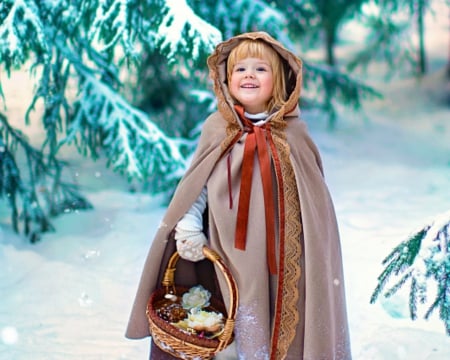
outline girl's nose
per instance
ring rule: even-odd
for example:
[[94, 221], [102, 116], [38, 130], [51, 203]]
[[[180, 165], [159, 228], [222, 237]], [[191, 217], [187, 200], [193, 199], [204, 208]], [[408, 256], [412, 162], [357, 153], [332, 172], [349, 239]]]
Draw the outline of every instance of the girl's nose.
[[251, 72], [246, 72], [245, 77], [246, 78], [254, 78], [254, 74]]

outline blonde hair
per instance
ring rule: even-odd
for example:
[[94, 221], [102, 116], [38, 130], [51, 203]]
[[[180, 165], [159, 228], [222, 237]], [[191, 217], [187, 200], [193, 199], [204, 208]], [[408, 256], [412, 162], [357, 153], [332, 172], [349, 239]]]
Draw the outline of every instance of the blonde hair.
[[233, 69], [236, 64], [243, 59], [251, 57], [259, 58], [268, 61], [271, 67], [273, 75], [274, 84], [272, 97], [267, 105], [266, 111], [271, 112], [280, 108], [287, 101], [286, 81], [282, 61], [279, 55], [270, 45], [263, 41], [247, 39], [240, 42], [230, 53], [227, 60], [227, 80], [231, 79]]

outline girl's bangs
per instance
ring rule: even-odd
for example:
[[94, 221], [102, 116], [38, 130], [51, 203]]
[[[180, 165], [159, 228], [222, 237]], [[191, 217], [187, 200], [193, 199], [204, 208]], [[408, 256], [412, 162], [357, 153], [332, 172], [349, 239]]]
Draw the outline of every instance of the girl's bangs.
[[260, 58], [267, 58], [269, 54], [269, 51], [263, 43], [254, 41], [245, 41], [238, 45], [238, 46], [235, 50], [235, 61], [237, 62], [241, 60], [249, 57]]

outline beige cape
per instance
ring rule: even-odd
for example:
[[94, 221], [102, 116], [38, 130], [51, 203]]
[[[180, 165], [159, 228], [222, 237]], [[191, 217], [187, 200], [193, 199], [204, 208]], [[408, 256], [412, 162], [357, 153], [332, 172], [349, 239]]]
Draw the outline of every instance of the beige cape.
[[[149, 295], [159, 285], [169, 257], [174, 250], [173, 230], [176, 224], [197, 198], [205, 184], [208, 190], [207, 231], [211, 247], [219, 253], [232, 271], [237, 282], [240, 297], [236, 326], [236, 344], [241, 359], [351, 360], [340, 243], [334, 208], [324, 180], [320, 155], [308, 133], [297, 106], [302, 82], [302, 63], [295, 55], [264, 32], [241, 34], [219, 45], [207, 61], [218, 101], [218, 110], [205, 121], [199, 143], [190, 167], [181, 181], [153, 240], [143, 271], [126, 333], [127, 338], [142, 338], [150, 335], [145, 311]], [[256, 159], [253, 174], [246, 251], [234, 248], [234, 236], [243, 152], [246, 136], [242, 123], [236, 113], [226, 85], [226, 59], [231, 49], [245, 38], [260, 39], [270, 44], [285, 62], [288, 79], [289, 100], [270, 120], [273, 142], [280, 161], [280, 173], [274, 175], [277, 210], [277, 263], [280, 269], [277, 275], [269, 275], [266, 257], [265, 218], [261, 177]], [[177, 267], [176, 283], [190, 286], [202, 282], [214, 284], [214, 272], [205, 262], [193, 263], [181, 260]], [[227, 287], [219, 275], [220, 290], [226, 304], [228, 294]], [[230, 210], [229, 201], [230, 192], [234, 204]]]

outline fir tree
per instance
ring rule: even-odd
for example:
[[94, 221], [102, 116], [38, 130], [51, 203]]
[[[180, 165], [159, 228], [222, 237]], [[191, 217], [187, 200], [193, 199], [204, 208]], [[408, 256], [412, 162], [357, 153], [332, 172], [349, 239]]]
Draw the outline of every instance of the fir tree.
[[[25, 137], [16, 130], [4, 112], [0, 126], [3, 153], [1, 166], [5, 179], [12, 179], [21, 186], [3, 185], [0, 195], [11, 207], [14, 228], [20, 221], [25, 229], [32, 223], [40, 224], [34, 232], [33, 239], [51, 228], [50, 218], [61, 213], [91, 207], [75, 185], [62, 182], [67, 176], [68, 164], [60, 159], [61, 149], [74, 146], [83, 155], [91, 159], [106, 158], [108, 166], [131, 180], [138, 179], [153, 193], [161, 191], [171, 192], [185, 170], [186, 160], [194, 147], [200, 123], [214, 109], [215, 101], [208, 87], [205, 59], [221, 39], [241, 32], [258, 30], [267, 31], [293, 50], [297, 45], [290, 40], [287, 24], [288, 11], [272, 2], [244, 0], [199, 1], [173, 0], [62, 0], [48, 1], [26, 0], [5, 0], [0, 3], [0, 64], [8, 76], [14, 76], [14, 70], [30, 68], [29, 76], [37, 80], [37, 90], [23, 117], [26, 123], [41, 121], [45, 131], [45, 140], [34, 149]], [[377, 95], [376, 91], [333, 69], [311, 63], [305, 59], [305, 86], [311, 95], [306, 103], [334, 114], [333, 100], [359, 108], [362, 97]], [[35, 158], [29, 154], [37, 154], [39, 161], [25, 161], [25, 169], [18, 165], [18, 146], [27, 160]], [[44, 114], [36, 120], [38, 107]], [[167, 117], [174, 121], [166, 123]], [[164, 89], [164, 100], [160, 95]]]
[[381, 98], [381, 93], [372, 87], [356, 79], [343, 71], [339, 65], [335, 53], [335, 48], [339, 44], [340, 30], [345, 23], [355, 18], [360, 12], [365, 0], [316, 1], [304, 0], [293, 1], [279, 0], [273, 2], [281, 9], [284, 9], [287, 21], [287, 27], [294, 41], [302, 45], [294, 45], [302, 51], [302, 46], [309, 48], [319, 46], [324, 48], [325, 58], [320, 61], [310, 61], [304, 59], [305, 68], [304, 85], [306, 90], [303, 94], [303, 107], [310, 107], [322, 109], [328, 116], [330, 129], [334, 128], [338, 117], [337, 105], [342, 104], [355, 110], [360, 110], [363, 99]]
[[[35, 107], [43, 103], [42, 123], [45, 130], [45, 139], [39, 148], [33, 148], [26, 137], [9, 123], [6, 113], [0, 116], [1, 179], [0, 197], [10, 205], [12, 216], [12, 225], [18, 232], [21, 227], [31, 241], [36, 241], [41, 233], [52, 229], [50, 218], [61, 213], [92, 206], [80, 194], [76, 186], [62, 181], [68, 165], [57, 157], [63, 146], [74, 146], [84, 155], [91, 158], [106, 157], [110, 167], [131, 179], [153, 180], [153, 191], [171, 190], [185, 168], [186, 160], [181, 150], [182, 142], [166, 136], [147, 114], [132, 106], [126, 99], [120, 74], [123, 66], [137, 64], [141, 59], [140, 49], [144, 47], [159, 51], [169, 63], [183, 64], [183, 59], [195, 61], [210, 51], [221, 38], [219, 31], [195, 15], [185, 1], [86, 0], [82, 1], [63, 0], [55, 1], [7, 0], [0, 3], [0, 64], [8, 76], [14, 76], [14, 70], [31, 67], [30, 76], [38, 79], [38, 87], [24, 117], [26, 123], [33, 121]], [[17, 162], [18, 151], [23, 152], [26, 161], [24, 170]]]
[[378, 283], [369, 302], [374, 303], [381, 294], [393, 275], [398, 278], [397, 282], [382, 294], [387, 298], [393, 295], [405, 284], [410, 283], [409, 296], [409, 307], [411, 320], [417, 319], [419, 305], [429, 303], [429, 288], [428, 283], [433, 280], [436, 284], [436, 292], [423, 318], [428, 319], [435, 310], [439, 310], [439, 317], [443, 321], [447, 335], [450, 335], [450, 211], [437, 216], [433, 221], [426, 224], [404, 241], [399, 244], [383, 261], [385, 268], [378, 278]]
[[204, 19], [219, 29], [225, 38], [229, 38], [240, 33], [252, 31], [265, 31], [278, 39], [284, 44], [290, 43], [291, 41], [286, 30], [287, 20], [287, 14], [282, 7], [275, 7], [273, 2], [269, 2], [260, 0], [222, 0], [218, 1], [212, 0], [190, 0], [190, 3], [195, 11]]
[[[208, 76], [208, 70], [206, 64], [206, 55], [194, 62], [187, 59], [182, 63], [175, 63], [171, 66], [165, 62], [157, 61], [162, 57], [157, 49], [144, 48], [144, 60], [137, 69], [136, 81], [130, 84], [133, 94], [132, 102], [145, 111], [152, 114], [152, 118], [161, 128], [165, 132], [171, 136], [184, 138], [185, 149], [189, 152], [194, 148], [199, 124], [215, 109], [213, 95]], [[196, 14], [219, 30], [225, 38], [247, 31], [263, 30], [280, 37], [282, 39], [288, 39], [286, 31], [284, 31], [285, 15], [264, 1], [244, 0], [199, 1], [191, 0], [187, 2]]]
[[[315, 42], [320, 41], [324, 48], [325, 52], [325, 63], [332, 67], [338, 65], [335, 53], [335, 49], [339, 42], [340, 30], [345, 23], [355, 18], [361, 11], [362, 6], [367, 0], [314, 0], [316, 1], [305, 0], [293, 1], [279, 0], [275, 2], [281, 4], [297, 16], [293, 16], [289, 17], [289, 27], [299, 36], [306, 35], [305, 37]], [[297, 20], [301, 17], [302, 21]]]
[[[319, 109], [328, 115], [330, 128], [334, 127], [337, 116], [336, 104], [342, 104], [355, 110], [360, 110], [364, 99], [370, 99], [382, 96], [376, 89], [353, 78], [339, 69], [326, 63], [319, 63], [306, 59], [301, 43], [308, 47], [314, 42], [308, 41], [312, 38], [318, 41], [318, 33], [320, 29], [317, 25], [319, 3], [309, 1], [286, 1], [282, 0], [269, 2], [246, 0], [196, 1], [192, 0], [191, 3], [196, 11], [209, 22], [214, 25], [223, 33], [225, 38], [247, 31], [266, 31], [303, 59], [304, 67], [304, 84], [305, 90], [302, 94], [301, 104], [302, 108], [310, 108]], [[342, 12], [342, 1], [338, 5], [326, 2], [321, 5], [336, 6], [340, 9], [336, 14], [348, 14], [351, 7], [363, 1], [346, 1], [346, 10]], [[335, 42], [329, 45], [334, 48]]]
[[[369, 31], [364, 47], [360, 50], [348, 64], [348, 69], [352, 70], [359, 66], [364, 69], [375, 60], [385, 62], [388, 66], [387, 74], [391, 75], [401, 70], [421, 76], [427, 72], [427, 63], [424, 19], [427, 14], [433, 15], [433, 0], [375, 0], [373, 10], [369, 12], [362, 12], [359, 19]], [[418, 40], [417, 46], [412, 42], [415, 34]]]

